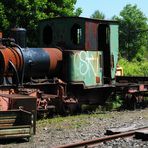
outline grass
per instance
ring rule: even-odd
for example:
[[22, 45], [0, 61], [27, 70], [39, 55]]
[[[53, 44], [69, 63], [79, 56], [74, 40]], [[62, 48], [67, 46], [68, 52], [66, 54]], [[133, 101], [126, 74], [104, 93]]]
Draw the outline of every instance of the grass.
[[110, 118], [111, 116], [111, 115], [104, 113], [100, 112], [99, 114], [98, 111], [90, 114], [83, 114], [74, 116], [60, 117], [60, 116], [49, 119], [44, 119], [37, 121], [37, 125], [41, 127], [45, 127], [45, 126], [50, 124], [51, 126], [57, 130], [62, 130], [63, 128], [66, 129], [78, 129], [85, 126], [89, 126], [91, 123], [93, 118], [97, 118], [101, 119], [106, 118]]

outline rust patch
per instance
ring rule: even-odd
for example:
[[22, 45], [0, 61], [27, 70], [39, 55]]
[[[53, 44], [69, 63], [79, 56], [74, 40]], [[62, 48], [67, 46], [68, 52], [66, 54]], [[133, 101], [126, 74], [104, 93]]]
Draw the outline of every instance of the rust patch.
[[98, 46], [97, 48], [98, 44], [98, 39], [97, 35], [98, 31], [97, 32], [98, 28], [97, 30], [98, 26], [98, 24], [93, 22], [86, 22], [86, 26], [85, 37], [85, 46], [86, 50], [97, 50]]
[[23, 65], [23, 61], [21, 55], [18, 53], [16, 48], [7, 48], [0, 50], [0, 59], [1, 57], [0, 70], [1, 74], [9, 74], [7, 73], [8, 71], [9, 61], [11, 61], [13, 63], [17, 70], [21, 69], [22, 65]]
[[0, 30], [0, 38], [2, 38], [2, 32]]
[[50, 58], [50, 68], [49, 68], [51, 72], [53, 72], [57, 69], [59, 62], [63, 61], [62, 60], [62, 51], [60, 49], [56, 48], [44, 48], [43, 50], [47, 52]]
[[96, 83], [100, 83], [100, 77], [96, 76]]
[[145, 89], [144, 85], [142, 83], [139, 87], [139, 91], [144, 91]]

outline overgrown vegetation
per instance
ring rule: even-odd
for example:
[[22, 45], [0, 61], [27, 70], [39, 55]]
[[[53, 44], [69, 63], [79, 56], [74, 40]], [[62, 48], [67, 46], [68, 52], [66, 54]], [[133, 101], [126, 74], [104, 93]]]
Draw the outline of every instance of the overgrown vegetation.
[[28, 40], [29, 46], [35, 46], [35, 47], [39, 44], [35, 43], [37, 42], [37, 34], [35, 34], [37, 27], [38, 24], [40, 20], [45, 19], [62, 16], [78, 16], [80, 15], [82, 11], [81, 8], [79, 8], [75, 9], [75, 5], [77, 1], [78, 0], [57, 0], [59, 1], [51, 0], [7, 0], [3, 0], [1, 1], [0, 2], [0, 31], [1, 29], [4, 33], [5, 31], [5, 36], [8, 37], [9, 31], [11, 28], [18, 27], [22, 27], [27, 29], [28, 35]]
[[122, 57], [119, 61], [119, 64], [122, 68], [123, 66], [124, 71], [124, 75], [127, 76], [148, 76], [148, 61], [146, 60], [140, 61], [140, 62], [136, 60], [133, 60], [129, 62], [129, 61], [123, 58]]
[[120, 55], [119, 64], [124, 70], [124, 75], [127, 76], [148, 76], [148, 26], [147, 22], [148, 18], [142, 13], [140, 9], [137, 8], [137, 5], [135, 5], [127, 4], [120, 13], [120, 16], [113, 18], [118, 21], [119, 21], [119, 25], [120, 45]]
[[[124, 74], [127, 76], [134, 76], [132, 75], [139, 76], [148, 76], [148, 19], [142, 11], [135, 5], [127, 4], [120, 13], [120, 15], [118, 16], [113, 16], [112, 18], [113, 20], [117, 20], [119, 23], [119, 48], [120, 56], [119, 65], [123, 67], [124, 69]], [[94, 13], [91, 17], [100, 19], [101, 18], [105, 18], [103, 13], [98, 10], [94, 12]]]
[[[40, 120], [36, 123], [40, 126], [44, 127], [49, 124], [53, 127], [52, 128], [59, 130], [66, 129], [78, 129], [82, 127], [89, 126], [91, 123], [93, 118], [105, 119], [110, 118], [111, 118], [111, 115], [110, 114], [102, 113], [102, 111], [95, 111], [97, 112], [93, 112], [90, 114], [84, 114], [73, 116], [68, 116], [64, 117], [64, 118], [59, 116], [51, 119], [46, 119]], [[85, 120], [88, 119], [90, 120]]]
[[143, 60], [145, 54], [147, 50], [148, 38], [148, 26], [147, 21], [148, 19], [140, 9], [135, 5], [127, 4], [120, 13], [120, 15], [113, 18], [119, 22], [119, 39], [120, 41], [119, 48], [121, 56], [125, 58], [129, 61], [131, 61], [135, 59], [139, 61]]

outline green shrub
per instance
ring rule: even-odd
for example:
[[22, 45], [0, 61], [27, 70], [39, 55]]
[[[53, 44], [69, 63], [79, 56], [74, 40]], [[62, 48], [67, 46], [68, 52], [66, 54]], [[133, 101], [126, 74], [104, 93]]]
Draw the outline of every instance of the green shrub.
[[134, 60], [130, 62], [123, 58], [122, 57], [119, 61], [119, 64], [122, 68], [123, 66], [124, 75], [127, 76], [148, 76], [148, 61], [146, 60], [141, 61], [139, 62], [136, 60]]

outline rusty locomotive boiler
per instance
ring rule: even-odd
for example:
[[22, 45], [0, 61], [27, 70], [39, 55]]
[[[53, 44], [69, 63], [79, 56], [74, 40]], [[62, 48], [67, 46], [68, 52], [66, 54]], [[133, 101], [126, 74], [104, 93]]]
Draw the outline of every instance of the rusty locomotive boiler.
[[[41, 89], [39, 88], [39, 84], [43, 84], [43, 80], [48, 86], [49, 84], [48, 79], [49, 80], [53, 80], [49, 78], [54, 74], [56, 76], [60, 75], [58, 74], [60, 70], [62, 59], [62, 52], [60, 49], [56, 48], [21, 48], [21, 47], [10, 40], [2, 39], [2, 41], [4, 45], [1, 46], [0, 57], [1, 61], [0, 65], [1, 69], [1, 85], [2, 89], [1, 90], [2, 94], [10, 94], [10, 99], [12, 94], [23, 94], [36, 97], [40, 95], [41, 93]], [[8, 99], [10, 101], [6, 102], [5, 102], [7, 99], [3, 99], [3, 95], [0, 102], [0, 106], [3, 111], [4, 107], [6, 109], [12, 109], [8, 106], [12, 106], [8, 102], [12, 103], [13, 101]], [[46, 104], [42, 105], [42, 109], [44, 110], [48, 104], [46, 99]], [[6, 44], [9, 44], [7, 48], [4, 43], [7, 42]], [[41, 107], [40, 104], [36, 103], [38, 104], [38, 109]], [[55, 83], [54, 79], [50, 84]], [[39, 100], [42, 98], [38, 98], [40, 99], [36, 101], [43, 102]], [[22, 106], [24, 106], [23, 103]]]
[[[49, 113], [56, 112], [62, 114], [68, 112], [72, 113], [77, 112], [82, 104], [98, 104], [103, 105], [105, 102], [113, 93], [121, 91], [128, 94], [132, 88], [126, 87], [130, 85], [121, 85], [120, 80], [116, 81], [116, 69], [118, 58], [118, 23], [115, 21], [97, 20], [78, 17], [63, 17], [59, 18], [55, 18], [41, 21], [38, 26], [39, 42], [39, 47], [33, 48], [28, 48], [26, 45], [26, 29], [13, 29], [10, 36], [12, 38], [1, 38], [0, 53], [0, 86], [1, 90], [0, 97], [0, 110], [9, 110], [15, 108], [21, 108], [33, 111], [32, 107], [27, 107], [27, 101], [29, 106], [30, 106], [29, 100], [33, 97], [37, 98], [36, 102], [37, 108], [33, 109], [40, 113]], [[142, 88], [142, 92], [148, 90], [147, 79], [142, 82], [140, 78], [140, 84], [132, 86], [133, 92], [139, 92], [139, 88]], [[28, 96], [28, 100], [22, 98], [14, 99], [16, 94]], [[126, 78], [126, 84], [129, 82]]]
[[[45, 76], [50, 77], [50, 75], [56, 72], [57, 74], [60, 69], [60, 68], [62, 60], [62, 52], [60, 49], [56, 48], [22, 48], [18, 45], [17, 45], [10, 40], [8, 38], [7, 43], [8, 41], [10, 45], [7, 46], [9, 47], [1, 46], [0, 57], [1, 61], [0, 66], [1, 67], [0, 70], [2, 77], [1, 76], [1, 81], [3, 81], [5, 77], [5, 79], [9, 79], [8, 81], [10, 80], [12, 84], [19, 85], [22, 83], [32, 81], [29, 79], [34, 78], [44, 78]], [[13, 80], [14, 78], [14, 82]]]

